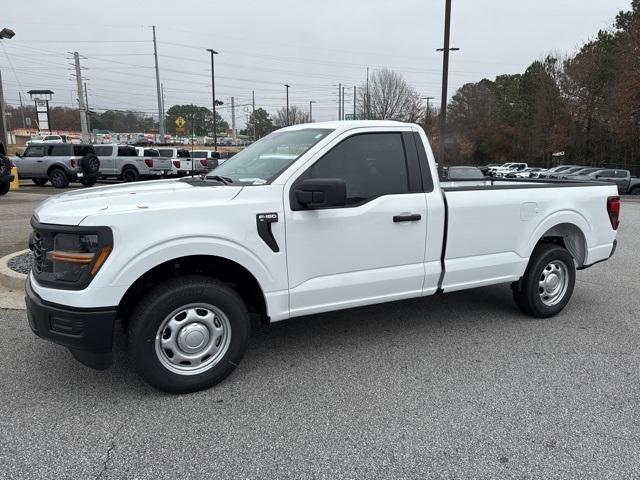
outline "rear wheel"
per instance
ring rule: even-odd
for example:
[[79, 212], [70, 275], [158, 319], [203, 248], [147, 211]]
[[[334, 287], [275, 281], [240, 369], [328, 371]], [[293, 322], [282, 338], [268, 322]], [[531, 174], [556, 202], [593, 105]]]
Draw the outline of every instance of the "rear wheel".
[[42, 186], [46, 184], [49, 180], [48, 178], [33, 178], [32, 181], [35, 185], [40, 186]]
[[519, 308], [526, 314], [540, 318], [546, 318], [556, 315], [566, 306], [570, 299], [575, 285], [575, 266], [573, 257], [566, 249], [558, 245], [550, 243], [540, 243], [533, 251], [524, 275], [519, 282], [513, 282], [512, 288], [515, 301]]
[[130, 167], [123, 169], [122, 176], [122, 180], [125, 182], [134, 182], [139, 180], [140, 176], [138, 172], [135, 168], [131, 167]]
[[144, 380], [158, 389], [173, 393], [186, 393], [208, 388], [220, 382], [233, 371], [243, 357], [250, 336], [250, 322], [246, 305], [235, 291], [225, 284], [208, 277], [194, 275], [171, 279], [155, 287], [141, 300], [132, 313], [128, 337], [130, 355], [137, 370]]
[[69, 183], [69, 178], [65, 171], [59, 168], [53, 168], [49, 173], [49, 180], [55, 188], [66, 188]]

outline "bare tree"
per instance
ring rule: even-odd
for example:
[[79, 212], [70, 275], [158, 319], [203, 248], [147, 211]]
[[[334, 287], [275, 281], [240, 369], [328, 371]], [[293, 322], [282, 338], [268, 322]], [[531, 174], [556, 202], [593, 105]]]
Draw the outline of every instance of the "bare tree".
[[365, 117], [372, 119], [390, 119], [415, 122], [424, 117], [424, 107], [417, 91], [411, 87], [401, 74], [386, 68], [372, 72], [369, 82], [369, 95], [367, 99], [366, 84], [360, 85], [358, 102], [359, 109]]
[[288, 125], [292, 125], [305, 123], [309, 123], [309, 114], [300, 108], [296, 106], [289, 106], [289, 121], [287, 124], [287, 113], [286, 108], [282, 108], [277, 111], [273, 119], [273, 124], [278, 127], [283, 127]]

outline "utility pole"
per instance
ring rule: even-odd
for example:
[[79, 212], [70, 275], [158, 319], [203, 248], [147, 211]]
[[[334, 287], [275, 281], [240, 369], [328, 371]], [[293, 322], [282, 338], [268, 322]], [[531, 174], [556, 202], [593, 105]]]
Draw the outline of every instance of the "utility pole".
[[339, 83], [338, 88], [338, 120], [341, 120], [342, 116], [342, 101], [341, 97], [342, 93], [342, 85], [343, 84]]
[[255, 112], [255, 92], [256, 91], [252, 90], [252, 107], [253, 127], [253, 140], [255, 141], [257, 140], [256, 136], [257, 130]]
[[78, 99], [80, 112], [80, 120], [83, 143], [87, 143], [90, 141], [87, 121], [87, 114], [81, 74], [80, 57], [78, 52], [74, 52], [75, 75], [77, 84]]
[[353, 120], [356, 120], [356, 87], [354, 84], [353, 91]]
[[366, 89], [365, 110], [366, 108], [366, 119], [369, 120], [370, 118], [370, 107], [369, 86], [369, 67], [367, 67]]
[[290, 123], [289, 114], [289, 91], [290, 85], [286, 84], [284, 85], [286, 88], [286, 124], [288, 127]]
[[213, 114], [213, 133], [214, 147], [214, 151], [217, 151], [217, 126], [216, 111], [215, 88], [214, 63], [214, 55], [218, 54], [218, 52], [212, 49], [207, 49], [211, 56], [211, 78], [212, 92]]
[[232, 95], [231, 100], [231, 106], [232, 126], [232, 137], [235, 144], [236, 136], [236, 125], [235, 104], [235, 99]]
[[312, 104], [317, 102], [313, 100], [310, 100], [309, 105], [309, 123], [313, 123], [312, 108]]
[[159, 71], [156, 37], [155, 25], [152, 26], [153, 36], [154, 56], [157, 93], [158, 110], [159, 120], [159, 127], [160, 143], [165, 143], [165, 125], [163, 113], [162, 98]]
[[19, 90], [18, 94], [19, 92], [20, 109], [21, 111], [22, 127], [26, 129], [26, 125], [24, 112], [24, 108], [22, 100], [21, 92]]
[[89, 106], [87, 88], [86, 82], [83, 82], [84, 89], [85, 103], [86, 113], [87, 125], [87, 129], [89, 133], [89, 140], [91, 143], [92, 139], [89, 111], [90, 111]]
[[345, 86], [342, 86], [342, 116], [341, 120], [344, 120], [345, 118]]
[[453, 50], [459, 50], [459, 48], [450, 48], [450, 34], [451, 12], [451, 0], [445, 0], [445, 17], [444, 40], [444, 47], [436, 51], [443, 51], [443, 63], [442, 86], [441, 106], [440, 117], [440, 131], [439, 160], [440, 164], [444, 165], [445, 161], [446, 113], [448, 94], [447, 92], [448, 86], [449, 53]]

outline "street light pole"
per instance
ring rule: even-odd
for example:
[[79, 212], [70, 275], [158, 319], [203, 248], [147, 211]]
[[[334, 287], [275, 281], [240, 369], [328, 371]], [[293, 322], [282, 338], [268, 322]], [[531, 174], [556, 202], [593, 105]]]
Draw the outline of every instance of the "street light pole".
[[211, 60], [211, 75], [212, 95], [213, 117], [213, 131], [214, 147], [214, 151], [217, 151], [217, 132], [216, 111], [215, 88], [214, 65], [214, 55], [219, 53], [212, 49], [205, 49], [210, 52]]
[[436, 50], [443, 52], [442, 94], [441, 99], [440, 126], [440, 134], [439, 157], [438, 161], [442, 164], [444, 164], [445, 158], [445, 138], [447, 101], [449, 57], [449, 52], [459, 50], [459, 48], [450, 48], [450, 34], [451, 12], [451, 0], [445, 0], [445, 17], [444, 40], [444, 47]]
[[283, 85], [286, 87], [286, 126], [289, 126], [290, 122], [289, 115], [289, 91], [290, 85], [287, 84]]
[[313, 100], [310, 100], [309, 103], [309, 123], [313, 123], [312, 108], [312, 104], [317, 102]]

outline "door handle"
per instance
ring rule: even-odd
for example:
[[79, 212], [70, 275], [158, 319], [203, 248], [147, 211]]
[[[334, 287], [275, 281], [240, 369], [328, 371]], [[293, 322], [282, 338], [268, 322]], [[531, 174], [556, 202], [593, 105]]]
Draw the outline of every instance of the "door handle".
[[421, 219], [421, 215], [419, 214], [407, 214], [403, 215], [396, 215], [392, 218], [394, 223], [403, 222], [407, 222], [420, 221]]

